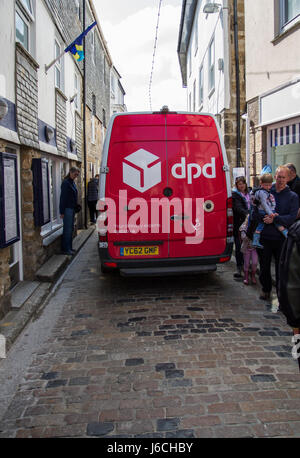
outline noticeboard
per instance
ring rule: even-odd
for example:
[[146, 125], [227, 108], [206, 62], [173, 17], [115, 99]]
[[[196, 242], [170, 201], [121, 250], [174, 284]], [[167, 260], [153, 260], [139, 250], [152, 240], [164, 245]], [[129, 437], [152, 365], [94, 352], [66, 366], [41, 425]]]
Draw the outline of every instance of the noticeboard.
[[14, 154], [3, 152], [0, 153], [0, 248], [6, 247], [20, 240], [19, 212], [18, 189], [17, 157], [15, 154]]
[[48, 161], [44, 158], [38, 159], [34, 158], [32, 161], [33, 183], [34, 201], [34, 222], [36, 227], [42, 226], [50, 222], [50, 205], [49, 184], [49, 180]]

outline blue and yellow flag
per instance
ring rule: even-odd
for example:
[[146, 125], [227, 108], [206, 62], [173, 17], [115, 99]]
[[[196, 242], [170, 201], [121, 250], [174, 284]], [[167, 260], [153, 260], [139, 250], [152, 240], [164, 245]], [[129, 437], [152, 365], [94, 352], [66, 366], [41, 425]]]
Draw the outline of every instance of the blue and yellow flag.
[[87, 34], [97, 23], [96, 21], [93, 23], [83, 32], [66, 48], [65, 47], [65, 52], [70, 52], [74, 55], [75, 59], [79, 62], [83, 60], [84, 58], [83, 43], [82, 45], [83, 39]]

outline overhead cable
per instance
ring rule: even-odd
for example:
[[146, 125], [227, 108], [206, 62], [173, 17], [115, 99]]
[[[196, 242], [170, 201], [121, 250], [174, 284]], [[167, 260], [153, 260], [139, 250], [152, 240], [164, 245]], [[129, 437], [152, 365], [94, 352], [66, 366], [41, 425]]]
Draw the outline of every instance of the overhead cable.
[[154, 46], [152, 62], [152, 66], [151, 71], [149, 85], [149, 99], [150, 109], [152, 112], [152, 93], [151, 95], [152, 87], [152, 82], [154, 69], [155, 57], [157, 45], [158, 32], [159, 28], [160, 12], [161, 8], [162, 0], [160, 0], [159, 3], [158, 15], [157, 20], [156, 30]]

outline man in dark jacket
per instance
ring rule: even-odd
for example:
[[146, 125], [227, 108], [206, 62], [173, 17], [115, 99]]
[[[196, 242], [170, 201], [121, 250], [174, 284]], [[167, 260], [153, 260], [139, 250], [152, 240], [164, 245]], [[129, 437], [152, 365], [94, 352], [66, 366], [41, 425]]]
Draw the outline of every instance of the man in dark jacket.
[[299, 207], [298, 197], [287, 185], [289, 178], [289, 170], [286, 166], [281, 166], [276, 169], [275, 178], [276, 182], [271, 189], [271, 193], [275, 196], [276, 204], [275, 215], [268, 215], [264, 217], [265, 226], [261, 234], [261, 243], [264, 248], [260, 253], [260, 274], [259, 279], [262, 286], [262, 293], [259, 299], [269, 300], [272, 288], [271, 265], [273, 255], [275, 259], [276, 279], [276, 287], [278, 292], [279, 266], [280, 256], [283, 244], [285, 240], [282, 234], [278, 231], [273, 223], [274, 222], [288, 228], [295, 222]]
[[98, 199], [98, 190], [99, 178], [99, 174], [96, 174], [94, 178], [91, 178], [91, 179], [88, 184], [87, 194], [87, 198], [90, 215], [90, 219], [91, 223], [95, 223], [96, 221], [97, 215], [96, 206]]
[[63, 231], [61, 243], [62, 243], [62, 252], [68, 255], [72, 255], [76, 252], [72, 248], [72, 239], [74, 224], [75, 210], [78, 204], [78, 193], [75, 181], [81, 171], [76, 167], [71, 167], [69, 173], [63, 181], [61, 187], [60, 203], [59, 207], [60, 215], [63, 220]]
[[297, 194], [299, 199], [299, 208], [298, 212], [297, 219], [300, 219], [300, 179], [298, 175], [297, 176], [297, 171], [295, 165], [291, 163], [288, 163], [284, 165], [289, 169], [290, 174], [288, 183], [287, 183], [291, 190]]

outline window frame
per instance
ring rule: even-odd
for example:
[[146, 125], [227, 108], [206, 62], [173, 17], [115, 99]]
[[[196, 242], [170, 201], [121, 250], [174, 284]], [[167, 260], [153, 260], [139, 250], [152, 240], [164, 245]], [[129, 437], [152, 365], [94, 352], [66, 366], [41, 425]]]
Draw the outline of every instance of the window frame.
[[[60, 91], [64, 92], [64, 64], [63, 60], [64, 56], [62, 56], [59, 60], [55, 62], [54, 69], [54, 81], [55, 87], [59, 89]], [[58, 39], [56, 37], [54, 40], [54, 58], [57, 58], [60, 53], [61, 55], [62, 50], [62, 46]], [[60, 85], [57, 84], [57, 71], [59, 71], [60, 75]], [[59, 53], [57, 56], [56, 51], [56, 45], [58, 45], [59, 49]]]
[[81, 90], [80, 84], [80, 80], [78, 72], [75, 69], [74, 76], [74, 93], [77, 93], [76, 97], [74, 99], [74, 105], [76, 110], [79, 111], [80, 111]]
[[203, 64], [202, 64], [199, 69], [199, 85], [198, 83], [199, 90], [199, 107], [200, 109], [203, 105], [204, 101], [204, 69]]
[[192, 48], [191, 43], [188, 50], [188, 61], [189, 77], [190, 77], [192, 73]]
[[193, 84], [193, 112], [196, 112], [196, 79], [195, 77]]
[[[50, 210], [50, 222], [42, 226], [41, 227], [41, 236], [46, 237], [57, 230], [61, 227], [63, 223], [60, 217], [59, 209], [60, 193], [61, 185], [64, 178], [62, 174], [63, 165], [65, 164], [65, 170], [67, 174], [68, 172], [69, 166], [68, 162], [58, 158], [44, 154], [42, 157], [46, 158], [48, 161], [48, 178], [49, 188]], [[54, 167], [54, 172], [52, 178], [51, 171], [51, 166], [53, 171], [53, 165]], [[52, 184], [53, 194], [51, 191], [51, 183]]]
[[280, 33], [283, 33], [289, 29], [294, 25], [300, 21], [300, 4], [299, 7], [299, 11], [297, 15], [290, 19], [286, 20], [286, 13], [287, 15], [286, 6], [286, 2], [290, 0], [280, 0], [279, 7], [279, 25]]
[[[23, 2], [23, 0], [16, 0], [15, 3], [15, 41], [21, 44], [30, 54], [34, 54], [34, 35], [33, 37], [35, 24], [34, 8], [35, 4], [34, 4], [33, 0], [28, 0], [30, 5], [31, 12]], [[17, 39], [17, 14], [21, 20], [27, 28], [27, 42], [28, 40], [27, 47], [21, 40]]]
[[215, 87], [215, 37], [213, 37], [210, 42], [208, 48], [208, 80], [209, 94], [210, 94], [214, 91]]
[[75, 1], [76, 13], [79, 20], [80, 21], [81, 21], [80, 8], [80, 1], [78, 0], [73, 0]]
[[[17, 8], [16, 7], [15, 16], [15, 36], [16, 42], [20, 43], [29, 53], [30, 51], [31, 42], [30, 37], [30, 23], [29, 21], [24, 14], [21, 9]], [[17, 24], [17, 16], [19, 17], [24, 24], [27, 29], [27, 45], [25, 45], [25, 43], [17, 38], [17, 29], [18, 31]]]
[[16, 5], [20, 7], [23, 11], [25, 15], [27, 15], [29, 20], [33, 22], [35, 21], [34, 14], [34, 10], [33, 5], [34, 7], [32, 0], [28, 0], [28, 3], [29, 1], [31, 12], [24, 3], [23, 0], [16, 0]]
[[194, 56], [196, 56], [198, 49], [199, 44], [198, 25], [198, 16], [197, 14], [195, 18], [195, 22], [194, 39]]

